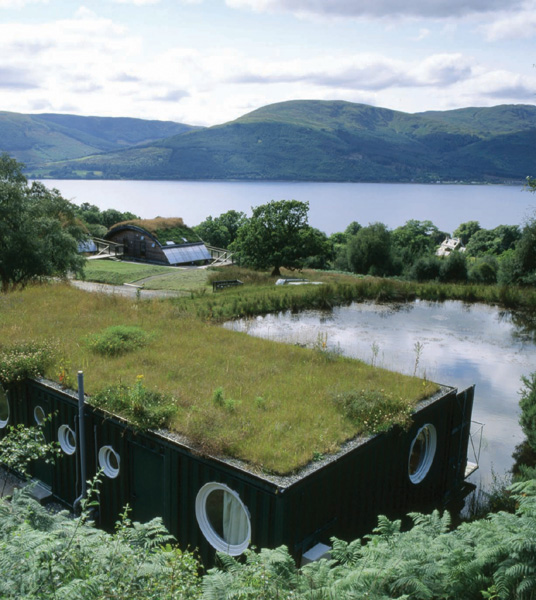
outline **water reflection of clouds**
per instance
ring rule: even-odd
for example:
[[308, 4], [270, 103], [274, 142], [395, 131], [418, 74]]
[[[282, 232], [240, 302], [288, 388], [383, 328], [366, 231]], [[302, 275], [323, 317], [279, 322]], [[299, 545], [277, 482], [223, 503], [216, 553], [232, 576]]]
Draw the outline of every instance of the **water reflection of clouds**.
[[[484, 435], [485, 443], [479, 476], [489, 481], [492, 464], [497, 472], [504, 472], [512, 463], [511, 454], [523, 437], [518, 423], [520, 376], [530, 374], [536, 364], [536, 345], [531, 322], [491, 306], [465, 304], [458, 302], [431, 303], [422, 301], [402, 304], [384, 304], [356, 303], [346, 307], [338, 307], [329, 312], [311, 311], [295, 314], [287, 313], [257, 318], [246, 325], [244, 320], [227, 326], [274, 340], [312, 346], [318, 342], [319, 336], [327, 337], [328, 348], [340, 351], [347, 355], [387, 368], [413, 374], [417, 359], [416, 343], [421, 346], [418, 358], [417, 374], [438, 382], [462, 389], [475, 383], [476, 388], [473, 418], [485, 423]], [[521, 338], [516, 336], [521, 329]]]

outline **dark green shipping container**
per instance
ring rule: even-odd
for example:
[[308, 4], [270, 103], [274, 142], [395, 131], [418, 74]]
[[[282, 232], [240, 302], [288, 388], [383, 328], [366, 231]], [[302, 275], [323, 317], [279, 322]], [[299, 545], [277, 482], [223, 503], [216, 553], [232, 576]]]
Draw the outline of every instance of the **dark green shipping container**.
[[[408, 431], [397, 428], [370, 438], [351, 441], [337, 454], [312, 463], [295, 475], [284, 477], [269, 476], [249, 471], [245, 464], [200, 455], [173, 434], [135, 431], [126, 421], [85, 404], [85, 467], [88, 478], [92, 478], [101, 467], [104, 471], [97, 522], [110, 530], [127, 504], [131, 507], [130, 519], [143, 522], [159, 515], [183, 548], [197, 549], [205, 565], [213, 565], [216, 549], [236, 556], [250, 545], [260, 548], [286, 544], [298, 562], [306, 552], [319, 544], [329, 545], [331, 535], [350, 540], [372, 531], [379, 514], [397, 518], [411, 511], [440, 507], [457, 496], [464, 482], [474, 389], [470, 388], [461, 393], [452, 388], [442, 388], [442, 392], [421, 404], [414, 414], [413, 424]], [[32, 474], [48, 486], [55, 498], [71, 507], [82, 492], [77, 396], [51, 382], [30, 380], [11, 387], [7, 395], [8, 407], [3, 407], [0, 427], [18, 423], [33, 425], [47, 415], [53, 415], [42, 427], [45, 439], [59, 441], [64, 453], [54, 466], [36, 463]]]

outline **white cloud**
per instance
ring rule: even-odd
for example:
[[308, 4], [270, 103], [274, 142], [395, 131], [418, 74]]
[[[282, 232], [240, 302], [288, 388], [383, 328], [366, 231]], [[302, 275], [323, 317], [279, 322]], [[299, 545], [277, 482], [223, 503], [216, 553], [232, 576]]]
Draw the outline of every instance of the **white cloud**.
[[[491, 12], [502, 9], [504, 5], [504, 0], [355, 0], [226, 0], [227, 5], [234, 8], [247, 8], [259, 12], [289, 12], [299, 16], [303, 15], [333, 17], [377, 17], [444, 18]], [[509, 0], [509, 10], [513, 10], [522, 4], [522, 0]]]
[[119, 4], [130, 4], [138, 6], [149, 5], [158, 4], [162, 0], [112, 0], [112, 2]]
[[30, 4], [48, 4], [48, 0], [0, 0], [0, 9], [21, 9], [26, 6]]
[[518, 12], [507, 12], [501, 13], [491, 22], [481, 26], [480, 29], [489, 41], [495, 41], [505, 39], [520, 39], [536, 37], [536, 6], [527, 7], [523, 10]]
[[[57, 21], [31, 24], [0, 23], [0, 109], [21, 112], [41, 111], [175, 120], [193, 124], [208, 125], [225, 122], [266, 104], [294, 99], [338, 99], [371, 104], [410, 112], [475, 105], [527, 102], [536, 86], [536, 68], [532, 79], [524, 78], [502, 65], [500, 71], [494, 58], [468, 56], [461, 51], [404, 56], [402, 52], [393, 53], [391, 44], [374, 52], [356, 52], [357, 45], [325, 48], [316, 41], [289, 57], [284, 46], [275, 44], [275, 50], [266, 57], [256, 54], [254, 45], [235, 47], [230, 36], [227, 45], [187, 47], [196, 40], [180, 46], [180, 34], [158, 44], [133, 34], [127, 26], [99, 16], [82, 6], [72, 17]], [[422, 48], [433, 46], [427, 28], [419, 33], [428, 38]], [[129, 11], [140, 19], [142, 9]], [[389, 33], [389, 40], [398, 33], [394, 27]], [[276, 0], [264, 0], [267, 6]], [[409, 39], [405, 30], [404, 41]]]
[[380, 55], [364, 54], [344, 58], [336, 56], [313, 58], [306, 60], [268, 63], [250, 60], [237, 70], [229, 80], [234, 83], [247, 84], [266, 84], [300, 82], [322, 87], [339, 88], [376, 91], [392, 87], [448, 86], [471, 76], [471, 66], [461, 54], [440, 54], [429, 57], [418, 63], [391, 59]]
[[421, 41], [429, 37], [431, 33], [430, 29], [425, 28], [421, 28], [419, 31], [418, 35], [413, 38], [414, 41]]
[[39, 87], [37, 75], [23, 68], [15, 68], [0, 65], [0, 89], [23, 90], [33, 89]]
[[[108, 0], [117, 4], [128, 4], [138, 6], [159, 4], [163, 0]], [[177, 0], [180, 4], [189, 5], [194, 5], [201, 4], [204, 0]]]
[[536, 76], [526, 77], [504, 70], [492, 70], [488, 71], [482, 71], [475, 79], [470, 93], [475, 94], [477, 89], [480, 98], [487, 98], [492, 104], [503, 103], [520, 103], [533, 102], [536, 98]]

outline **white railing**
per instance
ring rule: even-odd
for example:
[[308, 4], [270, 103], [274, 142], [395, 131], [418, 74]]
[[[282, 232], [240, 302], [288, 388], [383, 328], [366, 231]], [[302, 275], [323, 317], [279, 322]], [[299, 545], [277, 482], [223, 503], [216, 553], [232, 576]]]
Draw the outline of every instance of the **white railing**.
[[476, 421], [471, 421], [471, 429], [469, 439], [470, 448], [468, 448], [468, 458], [465, 471], [465, 478], [469, 477], [474, 472], [479, 468], [479, 463], [482, 441], [484, 424]]

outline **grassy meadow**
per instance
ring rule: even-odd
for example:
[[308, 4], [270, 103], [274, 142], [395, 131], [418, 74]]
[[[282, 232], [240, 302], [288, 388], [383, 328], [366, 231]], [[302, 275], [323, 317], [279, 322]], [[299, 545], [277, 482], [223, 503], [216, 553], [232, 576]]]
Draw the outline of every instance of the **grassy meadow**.
[[[15, 343], [49, 341], [56, 346], [55, 358], [44, 373], [49, 379], [75, 387], [77, 370], [84, 370], [86, 392], [91, 395], [112, 384], [121, 383], [134, 387], [143, 375], [143, 385], [169, 394], [178, 408], [169, 427], [187, 436], [201, 451], [237, 457], [269, 472], [285, 473], [292, 472], [322, 454], [333, 452], [348, 438], [388, 428], [393, 423], [407, 424], [412, 409], [419, 400], [435, 392], [437, 388], [433, 383], [370, 366], [358, 361], [331, 354], [321, 346], [311, 349], [277, 343], [226, 330], [214, 324], [231, 314], [250, 311], [263, 312], [279, 307], [298, 308], [307, 304], [327, 305], [361, 293], [357, 288], [367, 280], [340, 281], [319, 286], [275, 286], [258, 274], [243, 272], [244, 286], [215, 293], [197, 293], [171, 300], [136, 300], [113, 295], [87, 293], [62, 283], [51, 283], [0, 296], [0, 340], [0, 352]], [[117, 325], [137, 327], [147, 334], [144, 346], [114, 357], [96, 353], [87, 340]], [[222, 278], [221, 274], [213, 273], [211, 277]]]

